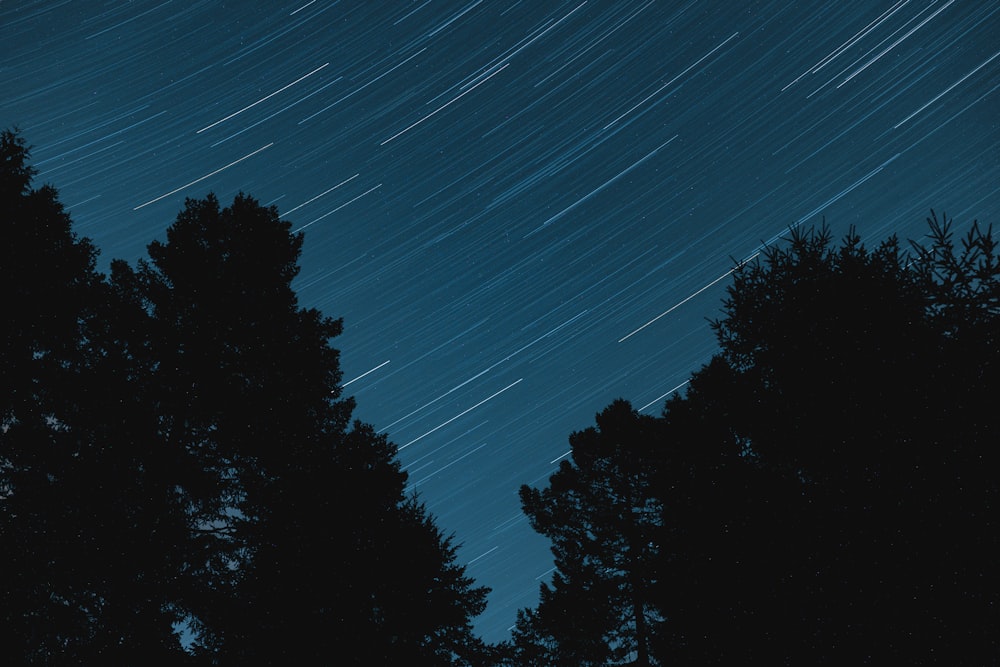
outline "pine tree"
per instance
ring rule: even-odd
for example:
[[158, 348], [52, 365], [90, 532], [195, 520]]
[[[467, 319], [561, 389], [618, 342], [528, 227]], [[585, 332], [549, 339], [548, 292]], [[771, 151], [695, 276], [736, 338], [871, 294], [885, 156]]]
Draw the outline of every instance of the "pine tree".
[[534, 530], [551, 539], [556, 568], [551, 586], [542, 584], [538, 610], [521, 614], [516, 639], [520, 639], [522, 654], [535, 652], [556, 665], [602, 665], [634, 655], [636, 665], [651, 665], [649, 649], [659, 620], [646, 594], [652, 583], [652, 564], [659, 551], [654, 537], [661, 511], [651, 485], [652, 448], [657, 444], [656, 421], [636, 413], [626, 401], [618, 400], [596, 416], [597, 426], [570, 435], [571, 459], [562, 462], [544, 490], [521, 487], [521, 502]]
[[350, 422], [353, 400], [341, 398], [339, 354], [329, 343], [341, 330], [341, 322], [299, 306], [292, 285], [303, 240], [276, 211], [240, 194], [226, 209], [211, 195], [203, 200], [189, 200], [167, 233], [167, 241], [150, 244], [149, 257], [134, 273], [119, 267], [119, 283], [139, 286], [151, 317], [148, 346], [156, 367], [149, 381], [164, 438], [199, 470], [184, 486], [203, 550], [192, 595], [192, 625], [198, 633], [197, 650], [216, 664], [351, 664], [392, 663], [452, 664], [482, 648], [471, 634], [470, 619], [482, 610], [485, 596], [454, 562], [454, 550], [418, 504], [404, 498], [405, 477], [396, 458], [396, 447], [368, 426]]
[[[339, 352], [330, 345], [342, 323], [300, 306], [292, 286], [303, 241], [277, 213], [240, 194], [226, 209], [213, 196], [188, 202], [163, 242], [153, 242], [137, 269], [115, 260], [109, 281], [95, 271], [96, 250], [87, 239], [77, 239], [52, 187], [32, 189], [28, 150], [16, 132], [0, 134], [0, 290], [6, 317], [0, 344], [0, 564], [9, 581], [0, 593], [0, 634], [9, 664], [373, 664], [473, 665], [490, 660], [490, 650], [472, 634], [471, 619], [484, 609], [487, 590], [476, 586], [456, 560], [456, 548], [417, 499], [404, 496], [406, 481], [393, 444], [366, 424], [351, 423], [353, 400], [341, 398]], [[190, 652], [181, 649], [177, 627], [194, 640]]]
[[894, 237], [869, 250], [852, 230], [837, 248], [827, 228], [793, 232], [785, 244], [768, 249], [759, 261], [737, 267], [716, 329], [722, 352], [693, 378], [689, 396], [667, 404], [665, 432], [681, 468], [664, 474], [658, 485], [666, 494], [667, 480], [692, 480], [664, 499], [667, 554], [655, 598], [665, 618], [663, 660], [686, 658], [698, 663], [844, 663], [979, 664], [995, 659], [1000, 583], [991, 564], [1000, 554], [996, 522], [998, 426], [990, 402], [997, 392], [998, 260], [990, 234], [974, 226], [959, 252], [951, 243], [948, 227], [933, 222], [930, 248], [918, 244], [916, 257], [903, 253]]
[[179, 614], [167, 580], [177, 525], [184, 531], [184, 516], [166, 508], [169, 490], [157, 481], [160, 471], [148, 455], [155, 449], [152, 426], [127, 383], [123, 352], [115, 342], [115, 312], [107, 285], [95, 270], [96, 250], [87, 239], [78, 239], [53, 187], [33, 188], [28, 148], [15, 131], [0, 134], [0, 210], [0, 287], [6, 315], [0, 357], [0, 557], [7, 582], [0, 597], [0, 631], [8, 664], [136, 664], [181, 662], [184, 658], [171, 626]]

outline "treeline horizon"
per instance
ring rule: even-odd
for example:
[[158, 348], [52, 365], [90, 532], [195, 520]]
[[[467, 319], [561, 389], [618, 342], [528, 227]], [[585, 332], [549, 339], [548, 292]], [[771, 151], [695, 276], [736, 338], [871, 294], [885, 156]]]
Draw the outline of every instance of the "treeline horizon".
[[1000, 257], [991, 229], [974, 224], [956, 241], [949, 220], [930, 213], [928, 239], [904, 252], [894, 236], [867, 250], [853, 228], [837, 245], [827, 227], [793, 230], [782, 244], [764, 249], [760, 260], [736, 266], [720, 318], [711, 322], [720, 350], [691, 376], [686, 393], [669, 398], [659, 418], [640, 414], [625, 400], [615, 401], [596, 416], [596, 425], [570, 435], [571, 453], [543, 489], [522, 486], [519, 497], [534, 529], [551, 540], [556, 567], [551, 584], [541, 584], [539, 606], [519, 612], [507, 665], [847, 665], [851, 664], [982, 665], [1000, 661], [1000, 476]]
[[343, 322], [301, 305], [293, 288], [304, 238], [278, 212], [241, 193], [226, 207], [214, 195], [188, 200], [174, 222], [134, 265], [113, 259], [107, 276], [96, 271], [97, 248], [76, 234], [53, 186], [34, 187], [29, 148], [16, 129], [0, 132], [0, 282], [6, 315], [0, 354], [0, 569], [8, 576], [0, 595], [0, 654], [9, 665], [219, 665], [362, 664], [568, 666], [703, 664], [983, 664], [1000, 660], [1000, 476], [1000, 256], [991, 230], [974, 223], [956, 244], [949, 219], [930, 214], [928, 239], [904, 249], [894, 235], [869, 250], [852, 228], [838, 244], [827, 227], [790, 230], [787, 238], [734, 269], [720, 318], [711, 323], [720, 348], [656, 417], [640, 414], [623, 398], [601, 410], [594, 425], [569, 435], [571, 452], [543, 488], [520, 487], [521, 505], [533, 528], [551, 541], [556, 568], [534, 608], [521, 609], [510, 640], [488, 645], [472, 629], [488, 595], [456, 560], [456, 546], [416, 496], [408, 494], [395, 443], [352, 417], [354, 399], [342, 397], [339, 351], [331, 345]]

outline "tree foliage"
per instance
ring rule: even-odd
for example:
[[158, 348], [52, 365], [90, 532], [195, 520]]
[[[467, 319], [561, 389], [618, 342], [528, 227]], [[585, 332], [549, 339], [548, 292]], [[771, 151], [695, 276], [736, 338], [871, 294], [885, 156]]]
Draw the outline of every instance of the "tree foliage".
[[[200, 644], [215, 664], [277, 664], [322, 662], [335, 654], [346, 664], [424, 659], [427, 664], [450, 664], [479, 650], [469, 620], [482, 611], [485, 596], [454, 562], [455, 553], [419, 504], [404, 497], [405, 475], [400, 469], [394, 445], [367, 425], [349, 422], [354, 400], [341, 398], [339, 354], [328, 342], [341, 332], [341, 322], [299, 306], [292, 285], [303, 240], [276, 211], [242, 195], [223, 209], [214, 197], [189, 201], [168, 232], [166, 243], [154, 242], [135, 276], [120, 268], [124, 283], [139, 284], [146, 294], [158, 367], [154, 388], [167, 435], [202, 474], [189, 495], [200, 533], [210, 542], [193, 615], [198, 624]], [[414, 608], [423, 610], [419, 620], [407, 618]]]
[[643, 447], [656, 438], [656, 420], [637, 414], [628, 402], [619, 400], [596, 416], [597, 426], [570, 435], [571, 460], [564, 460], [544, 490], [522, 487], [520, 493], [523, 508], [535, 530], [551, 539], [556, 568], [551, 585], [542, 584], [538, 610], [520, 615], [517, 644], [524, 651], [547, 655], [538, 664], [571, 665], [600, 665], [636, 653], [640, 664], [649, 664], [649, 649], [657, 618], [646, 596], [652, 584], [650, 565], [659, 553], [653, 532], [660, 515], [659, 501], [652, 492], [650, 455]]
[[[773, 584], [780, 596], [760, 610], [785, 619], [779, 651], [805, 661], [923, 661], [934, 655], [982, 656], [990, 653], [999, 583], [987, 564], [998, 555], [994, 529], [996, 419], [983, 399], [997, 383], [982, 373], [982, 363], [994, 365], [999, 349], [988, 342], [996, 328], [995, 290], [997, 278], [991, 240], [974, 225], [961, 254], [950, 245], [948, 225], [930, 220], [930, 247], [918, 246], [915, 258], [903, 253], [894, 237], [869, 252], [852, 231], [836, 249], [826, 228], [793, 234], [785, 246], [767, 251], [764, 261], [737, 270], [725, 307], [725, 317], [715, 324], [732, 379], [721, 390], [742, 410], [729, 420], [761, 468], [795, 486], [782, 500], [777, 553], [787, 555], [775, 576], [796, 582], [795, 587]], [[975, 294], [956, 285], [983, 284]], [[974, 611], [971, 618], [951, 610]], [[800, 610], [789, 619], [786, 609]]]
[[[721, 348], [709, 363], [693, 375], [686, 395], [670, 398], [660, 419], [612, 457], [621, 463], [639, 459], [649, 466], [647, 497], [660, 508], [649, 543], [658, 546], [648, 566], [646, 597], [658, 620], [650, 655], [664, 664], [848, 664], [855, 663], [984, 664], [1000, 654], [995, 632], [1000, 623], [1000, 580], [994, 566], [1000, 556], [1000, 535], [997, 531], [997, 445], [1000, 427], [996, 418], [1000, 261], [991, 231], [975, 225], [956, 245], [949, 220], [931, 215], [929, 238], [905, 252], [893, 236], [869, 250], [853, 230], [837, 245], [827, 227], [793, 231], [784, 243], [767, 249], [758, 260], [736, 267], [720, 319], [712, 323]], [[585, 484], [593, 493], [585, 498], [566, 479], [583, 480], [574, 466], [564, 464], [543, 491], [522, 491], [525, 509], [537, 530], [552, 538], [557, 568], [552, 589], [544, 587], [538, 609], [522, 611], [515, 642], [527, 664], [558, 664], [559, 650], [578, 636], [574, 627], [551, 622], [554, 599], [563, 611], [592, 608], [592, 591], [614, 586], [606, 569], [583, 570], [563, 555], [595, 534], [627, 534], [631, 527], [619, 515], [593, 527], [602, 507], [617, 497], [613, 462]], [[606, 634], [603, 647], [582, 646], [592, 664], [614, 664]], [[629, 550], [605, 538], [620, 559]]]
[[[469, 665], [484, 661], [488, 649], [472, 632], [471, 619], [483, 611], [487, 590], [476, 586], [456, 559], [455, 547], [416, 498], [404, 496], [406, 480], [391, 442], [366, 424], [351, 421], [354, 400], [341, 397], [339, 353], [331, 344], [343, 323], [299, 305], [293, 287], [303, 240], [277, 212], [241, 194], [226, 208], [213, 196], [187, 202], [163, 240], [149, 244], [149, 261], [112, 263], [108, 280], [95, 271], [96, 251], [87, 239], [77, 239], [52, 187], [32, 189], [28, 150], [16, 132], [1, 135], [0, 291], [7, 316], [0, 355], [0, 561], [9, 583], [0, 594], [6, 664], [380, 664]], [[187, 651], [178, 640], [178, 627], [190, 638]]]
[[0, 225], [0, 288], [4, 305], [5, 324], [0, 357], [0, 557], [7, 582], [0, 597], [0, 627], [9, 664], [75, 665], [99, 662], [136, 663], [138, 656], [157, 661], [184, 657], [171, 627], [180, 609], [170, 584], [177, 564], [172, 559], [186, 520], [176, 513], [171, 490], [157, 461], [160, 451], [149, 413], [128, 386], [128, 352], [117, 345], [111, 321], [117, 297], [95, 270], [96, 250], [88, 240], [77, 238], [52, 186], [33, 187], [28, 147], [15, 132], [0, 134], [2, 218]]

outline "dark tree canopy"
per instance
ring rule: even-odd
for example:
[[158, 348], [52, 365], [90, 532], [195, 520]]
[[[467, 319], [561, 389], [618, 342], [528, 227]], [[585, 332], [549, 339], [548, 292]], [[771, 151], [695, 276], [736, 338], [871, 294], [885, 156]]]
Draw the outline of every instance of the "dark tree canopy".
[[[725, 422], [762, 474], [776, 476], [792, 487], [769, 513], [783, 528], [770, 539], [781, 568], [771, 574], [774, 601], [759, 605], [757, 614], [780, 619], [771, 632], [777, 641], [759, 642], [760, 650], [806, 662], [975, 662], [995, 653], [999, 583], [990, 564], [999, 556], [995, 523], [997, 419], [985, 396], [998, 396], [995, 376], [983, 374], [983, 366], [996, 368], [996, 301], [998, 274], [993, 240], [974, 225], [961, 253], [951, 247], [949, 225], [931, 219], [929, 249], [918, 245], [915, 257], [901, 251], [894, 237], [868, 251], [852, 231], [837, 248], [826, 228], [793, 234], [786, 245], [768, 250], [763, 261], [737, 270], [725, 306], [725, 317], [715, 324], [729, 376], [719, 391], [732, 405]], [[975, 282], [980, 286], [974, 296], [958, 286]]]
[[158, 444], [149, 410], [137, 400], [128, 383], [128, 353], [116, 345], [112, 322], [116, 298], [95, 270], [96, 250], [87, 239], [77, 239], [53, 187], [33, 188], [28, 149], [16, 133], [0, 134], [0, 212], [0, 293], [4, 306], [4, 328], [0, 350], [0, 568], [6, 576], [0, 599], [0, 627], [6, 663], [15, 664], [75, 665], [101, 663], [138, 664], [138, 656], [155, 661], [184, 657], [170, 624], [179, 616], [170, 581], [177, 563], [171, 560], [185, 525], [156, 464]]
[[158, 362], [153, 389], [167, 437], [203, 475], [189, 486], [191, 506], [197, 509], [196, 528], [207, 541], [207, 558], [192, 611], [204, 653], [219, 665], [320, 663], [335, 655], [344, 664], [425, 660], [425, 664], [449, 664], [474, 657], [481, 648], [471, 632], [470, 619], [483, 610], [485, 596], [454, 562], [455, 552], [419, 504], [404, 497], [406, 475], [400, 469], [394, 445], [367, 425], [349, 422], [354, 400], [341, 399], [339, 353], [329, 343], [341, 330], [341, 322], [298, 306], [292, 283], [303, 241], [276, 212], [241, 194], [225, 209], [211, 195], [204, 200], [190, 200], [167, 232], [167, 242], [149, 245], [150, 263], [142, 263], [135, 274], [119, 266], [121, 283], [139, 285], [147, 298], [151, 336], [148, 344]]
[[570, 435], [571, 460], [563, 460], [544, 490], [522, 486], [520, 499], [533, 528], [551, 540], [556, 569], [551, 586], [543, 583], [538, 610], [520, 614], [515, 646], [525, 658], [533, 654], [540, 664], [567, 665], [600, 665], [636, 653], [638, 665], [649, 664], [648, 652], [657, 617], [648, 600], [651, 578], [651, 564], [658, 554], [654, 532], [661, 510], [651, 487], [651, 453], [644, 448], [657, 440], [657, 420], [637, 414], [629, 403], [620, 399], [596, 416], [597, 426]]
[[0, 278], [2, 282], [5, 326], [0, 351], [0, 417], [5, 425], [14, 420], [23, 420], [32, 412], [43, 410], [46, 396], [59, 381], [48, 381], [48, 377], [59, 372], [64, 365], [83, 363], [81, 344], [88, 337], [85, 328], [92, 316], [99, 277], [95, 270], [96, 250], [88, 239], [78, 239], [71, 229], [71, 222], [51, 186], [31, 187], [35, 171], [29, 164], [30, 153], [23, 139], [10, 130], [0, 133], [0, 197], [2, 220], [0, 251]]
[[[303, 240], [277, 212], [241, 194], [226, 208], [213, 196], [187, 202], [163, 241], [150, 243], [148, 262], [112, 262], [109, 280], [95, 272], [96, 251], [87, 239], [77, 239], [52, 187], [32, 189], [27, 147], [15, 132], [0, 135], [0, 292], [7, 316], [0, 347], [0, 566], [9, 577], [0, 595], [4, 664], [75, 665], [211, 664], [216, 665], [371, 664], [471, 665], [485, 662], [489, 649], [472, 633], [471, 620], [484, 610], [487, 590], [476, 586], [456, 559], [456, 548], [416, 497], [405, 497], [406, 476], [387, 437], [351, 419], [353, 400], [341, 397], [339, 352], [330, 344], [343, 325], [314, 309], [300, 308], [293, 287]], [[190, 638], [187, 650], [178, 641], [178, 627]]]
[[[1000, 428], [997, 413], [1000, 312], [1000, 258], [990, 230], [974, 225], [958, 245], [953, 240], [949, 222], [930, 218], [930, 237], [905, 253], [894, 237], [868, 250], [853, 229], [837, 246], [827, 228], [791, 232], [790, 238], [735, 270], [721, 318], [713, 323], [721, 351], [692, 377], [686, 395], [671, 398], [656, 425], [636, 434], [585, 487], [596, 492], [584, 497], [570, 481], [583, 478], [575, 466], [564, 464], [543, 491], [522, 490], [524, 506], [536, 529], [553, 540], [557, 570], [537, 609], [522, 611], [513, 650], [527, 664], [561, 664], [559, 651], [581, 636], [570, 622], [554, 623], [553, 602], [578, 617], [596, 618], [602, 606], [592, 604], [593, 590], [613, 590], [611, 570], [603, 567], [584, 571], [564, 555], [576, 547], [585, 551], [593, 534], [627, 536], [633, 523], [619, 515], [602, 522], [600, 508], [617, 498], [615, 468], [640, 459], [647, 467], [647, 495], [660, 512], [652, 524], [644, 597], [653, 610], [650, 661], [661, 664], [987, 664], [1000, 655], [996, 630], [1000, 623], [997, 445]], [[601, 646], [582, 645], [578, 664], [613, 664], [606, 635]], [[604, 537], [619, 559], [630, 549]]]
[[929, 218], [929, 237], [904, 250], [894, 236], [870, 249], [853, 230], [837, 245], [827, 227], [799, 231], [734, 270], [721, 317], [712, 323], [720, 349], [656, 418], [642, 415], [619, 399], [596, 416], [596, 425], [570, 435], [571, 453], [541, 490], [522, 486], [519, 497], [534, 529], [551, 540], [556, 569], [536, 608], [520, 610], [511, 643], [491, 648], [474, 636], [470, 621], [484, 610], [486, 594], [456, 561], [456, 546], [416, 497], [408, 497], [396, 446], [371, 426], [352, 420], [353, 399], [342, 396], [339, 351], [331, 345], [343, 323], [299, 304], [293, 285], [304, 240], [276, 211], [241, 193], [225, 208], [214, 195], [191, 200], [136, 267], [116, 260], [107, 278], [97, 272], [94, 244], [76, 236], [52, 186], [35, 187], [28, 147], [15, 131], [0, 132], [0, 291], [5, 319], [0, 344], [0, 571], [0, 631], [5, 665], [215, 665], [378, 664], [457, 665], [876, 664], [988, 665], [1000, 657], [1000, 516], [1000, 418], [1000, 254], [991, 229], [975, 225], [956, 241], [948, 219]]

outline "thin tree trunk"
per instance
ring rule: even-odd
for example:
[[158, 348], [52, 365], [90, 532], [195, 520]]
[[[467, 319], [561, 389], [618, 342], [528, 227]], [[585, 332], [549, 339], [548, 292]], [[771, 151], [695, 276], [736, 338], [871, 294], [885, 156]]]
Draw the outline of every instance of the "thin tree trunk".
[[630, 573], [631, 600], [635, 622], [637, 659], [635, 663], [638, 667], [650, 667], [650, 662], [648, 650], [648, 626], [644, 614], [643, 606], [638, 596], [632, 573]]

